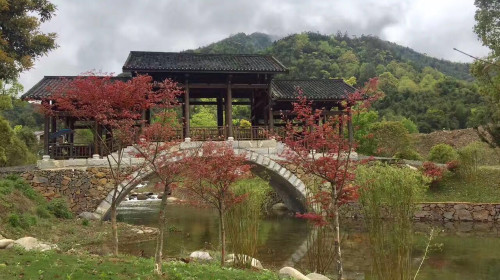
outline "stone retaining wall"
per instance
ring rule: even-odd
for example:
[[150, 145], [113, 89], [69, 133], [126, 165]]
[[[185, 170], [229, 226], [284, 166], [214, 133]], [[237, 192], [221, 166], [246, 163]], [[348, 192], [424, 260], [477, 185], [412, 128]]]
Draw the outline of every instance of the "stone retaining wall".
[[72, 169], [50, 170], [36, 170], [0, 172], [0, 177], [14, 173], [22, 177], [33, 186], [33, 188], [49, 200], [56, 198], [66, 198], [73, 213], [78, 214], [85, 211], [92, 212], [96, 209], [99, 204], [108, 194], [113, 188], [113, 180], [110, 174], [109, 168], [89, 168], [85, 169]]
[[[500, 203], [495, 204], [493, 203], [474, 203], [452, 202], [447, 202], [445, 203], [421, 203], [417, 205], [417, 209], [414, 216], [415, 220], [426, 221], [462, 221], [469, 222], [473, 221], [478, 222], [500, 222]], [[362, 212], [359, 204], [355, 203], [353, 203], [342, 206], [341, 210], [343, 216], [354, 218], [362, 218]]]

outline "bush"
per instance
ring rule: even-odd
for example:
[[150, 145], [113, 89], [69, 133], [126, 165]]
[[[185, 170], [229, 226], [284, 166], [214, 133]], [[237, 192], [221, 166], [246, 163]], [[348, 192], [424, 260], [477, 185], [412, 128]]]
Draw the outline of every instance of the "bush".
[[10, 214], [8, 217], [8, 221], [11, 226], [14, 227], [19, 227], [21, 224], [21, 219], [19, 215], [17, 214]]
[[488, 156], [488, 152], [483, 145], [479, 142], [474, 142], [463, 148], [458, 151], [458, 158], [460, 165], [458, 169], [458, 173], [464, 178], [471, 178], [477, 176], [478, 167], [485, 162]]
[[50, 218], [52, 216], [48, 209], [44, 206], [41, 205], [36, 208], [36, 213], [38, 217], [43, 218]]
[[45, 199], [38, 193], [23, 179], [16, 175], [12, 174], [5, 177], [5, 179], [0, 180], [0, 195], [5, 195], [10, 194], [13, 190], [18, 190], [25, 196], [30, 199], [35, 201], [40, 204], [45, 203]]
[[48, 203], [47, 207], [48, 211], [58, 218], [69, 219], [73, 217], [72, 213], [69, 209], [66, 200], [62, 199], [53, 199]]
[[89, 224], [89, 220], [85, 219], [82, 220], [82, 225], [85, 226], [89, 226], [90, 222]]
[[434, 163], [432, 162], [424, 162], [422, 166], [422, 171], [424, 175], [431, 179], [431, 187], [437, 187], [443, 178], [446, 170], [445, 169], [438, 166]]
[[445, 163], [454, 160], [458, 158], [458, 154], [455, 150], [454, 148], [449, 145], [445, 144], [439, 144], [432, 147], [429, 153], [428, 160], [439, 163]]
[[410, 160], [420, 160], [424, 159], [422, 157], [416, 150], [412, 149], [408, 149], [402, 152], [397, 152], [395, 155], [396, 158]]
[[371, 144], [367, 145], [367, 149], [369, 153], [380, 156], [391, 157], [397, 153], [401, 153], [407, 150], [412, 150], [412, 143], [411, 143], [408, 131], [401, 122], [391, 121], [383, 121], [385, 122], [374, 123], [370, 128], [369, 134], [366, 136], [370, 138]]
[[16, 214], [10, 214], [8, 218], [8, 220], [9, 224], [13, 227], [20, 227], [24, 229], [27, 229], [32, 226], [37, 224], [37, 218], [34, 216], [27, 214], [20, 215]]
[[368, 232], [369, 245], [373, 266], [372, 272], [376, 279], [413, 279], [411, 266], [412, 246], [414, 240], [413, 228], [414, 206], [426, 188], [427, 179], [420, 173], [408, 168], [401, 168], [377, 163], [372, 166], [359, 166], [356, 173], [356, 183], [361, 186], [360, 191], [360, 202], [365, 219], [364, 219]]

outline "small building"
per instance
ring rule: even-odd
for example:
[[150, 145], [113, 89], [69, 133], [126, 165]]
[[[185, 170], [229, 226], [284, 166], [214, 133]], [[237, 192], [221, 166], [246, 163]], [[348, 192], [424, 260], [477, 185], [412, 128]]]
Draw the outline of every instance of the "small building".
[[[313, 107], [325, 109], [325, 114], [340, 114], [344, 112], [343, 103], [349, 94], [356, 90], [339, 79], [285, 80], [275, 79], [276, 75], [287, 73], [288, 69], [274, 57], [266, 55], [213, 54], [131, 51], [123, 67], [123, 73], [113, 79], [126, 80], [137, 75], [149, 74], [155, 82], [169, 78], [179, 83], [184, 89], [184, 95], [180, 98], [183, 108], [183, 130], [179, 132], [179, 137], [188, 140], [227, 140], [262, 140], [279, 131], [283, 125], [282, 118], [291, 117], [292, 102], [297, 99], [297, 87], [301, 88], [308, 99], [313, 101]], [[86, 128], [69, 115], [59, 117], [46, 117], [44, 136], [45, 154], [56, 159], [90, 157], [95, 154], [105, 155], [97, 140], [92, 144], [83, 145], [74, 141], [73, 132], [77, 129]], [[57, 77], [53, 76], [46, 76], [21, 97], [25, 100], [50, 100], [50, 94], [76, 77], [72, 76]], [[190, 107], [199, 105], [212, 105], [217, 107], [217, 126], [200, 128], [190, 126]], [[233, 126], [232, 111], [234, 105], [243, 105], [251, 107], [249, 119], [251, 127]], [[145, 119], [149, 120], [151, 112], [147, 112]], [[63, 136], [63, 141], [56, 139]], [[348, 128], [352, 130], [349, 123]]]

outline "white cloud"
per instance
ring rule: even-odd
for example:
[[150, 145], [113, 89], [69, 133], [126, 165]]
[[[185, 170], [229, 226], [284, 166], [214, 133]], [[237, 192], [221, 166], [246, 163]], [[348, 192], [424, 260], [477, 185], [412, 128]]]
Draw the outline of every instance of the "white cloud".
[[318, 0], [310, 1], [288, 0], [236, 0], [226, 1], [222, 0], [172, 1], [149, 0], [143, 1], [121, 0], [53, 1], [58, 7], [57, 15], [42, 27], [45, 32], [57, 32], [59, 48], [36, 62], [33, 69], [22, 74], [20, 80], [27, 90], [45, 75], [75, 75], [93, 69], [109, 72], [119, 73], [130, 50], [179, 51], [203, 46], [239, 32], [251, 33], [255, 31], [278, 35], [284, 35], [305, 31], [316, 31], [326, 34], [347, 31], [351, 35], [371, 34], [403, 45], [436, 57], [458, 61], [470, 61], [466, 57], [452, 50], [453, 46], [480, 56], [487, 54], [487, 49], [481, 46], [473, 31], [475, 8], [471, 0], [412, 0], [360, 0], [344, 1]]

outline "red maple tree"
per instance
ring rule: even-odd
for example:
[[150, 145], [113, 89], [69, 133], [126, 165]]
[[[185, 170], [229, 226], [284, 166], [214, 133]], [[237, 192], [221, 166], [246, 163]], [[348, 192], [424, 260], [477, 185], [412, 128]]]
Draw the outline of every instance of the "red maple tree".
[[189, 191], [214, 208], [218, 211], [219, 221], [221, 248], [221, 266], [224, 266], [226, 249], [225, 215], [233, 206], [241, 202], [245, 199], [246, 195], [236, 195], [232, 188], [237, 181], [249, 176], [251, 166], [246, 163], [245, 155], [236, 153], [230, 144], [223, 142], [214, 142], [210, 141], [202, 144], [200, 148], [191, 153], [186, 159], [189, 172], [186, 175], [186, 181], [183, 186]]
[[175, 111], [164, 110], [164, 111], [156, 115], [157, 122], [145, 128], [137, 144], [134, 146], [137, 152], [137, 156], [143, 159], [147, 169], [159, 180], [157, 188], [162, 191], [162, 197], [158, 219], [158, 227], [159, 233], [157, 237], [155, 260], [155, 273], [161, 275], [162, 273], [162, 255], [166, 220], [167, 202], [167, 198], [178, 182], [182, 181], [182, 177], [185, 170], [185, 165], [183, 161], [184, 152], [177, 148], [181, 141], [176, 135], [180, 125], [177, 120]]
[[358, 186], [353, 184], [357, 162], [353, 161], [351, 155], [356, 146], [342, 132], [342, 126], [350, 121], [353, 110], [364, 110], [379, 94], [376, 80], [371, 80], [365, 88], [347, 96], [342, 106], [346, 108], [344, 114], [334, 115], [327, 114], [321, 109], [313, 109], [313, 104], [307, 100], [302, 90], [298, 89], [298, 101], [293, 103], [292, 115], [296, 115], [295, 119], [287, 121], [286, 128], [286, 134], [283, 140], [285, 144], [285, 149], [282, 155], [285, 159], [285, 163], [300, 168], [304, 173], [320, 179], [321, 184], [310, 191], [308, 202], [311, 207], [311, 212], [303, 214], [297, 214], [298, 217], [309, 219], [317, 226], [330, 226], [333, 230], [335, 239], [334, 243], [336, 267], [338, 279], [342, 279], [343, 269], [340, 242], [339, 206], [358, 199]]
[[[118, 254], [118, 236], [116, 216], [119, 200], [124, 194], [128, 187], [136, 183], [139, 172], [135, 172], [144, 166], [138, 165], [134, 167], [123, 164], [124, 152], [126, 147], [131, 145], [135, 142], [140, 131], [146, 125], [143, 115], [146, 110], [159, 106], [170, 106], [176, 102], [176, 98], [180, 91], [172, 80], [166, 80], [160, 83], [154, 83], [150, 76], [142, 75], [131, 78], [117, 78], [110, 75], [100, 75], [90, 72], [65, 82], [62, 86], [51, 89], [52, 93], [48, 100], [43, 101], [43, 110], [45, 114], [56, 116], [61, 115], [70, 116], [85, 124], [93, 133], [95, 139], [104, 150], [114, 183], [111, 202], [111, 215], [114, 249], [114, 254]], [[102, 136], [102, 130], [106, 130], [112, 140]]]

